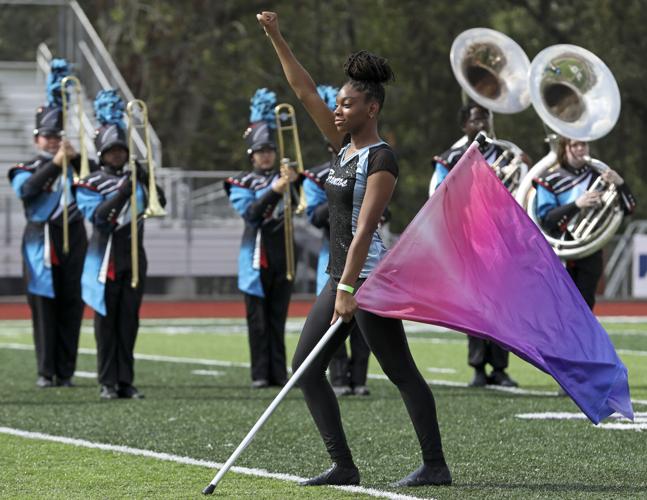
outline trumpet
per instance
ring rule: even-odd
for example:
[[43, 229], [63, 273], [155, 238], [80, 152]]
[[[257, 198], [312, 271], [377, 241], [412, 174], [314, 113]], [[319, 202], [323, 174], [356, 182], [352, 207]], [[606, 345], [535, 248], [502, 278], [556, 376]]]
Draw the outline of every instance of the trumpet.
[[129, 165], [131, 173], [132, 190], [130, 202], [131, 226], [131, 287], [136, 288], [139, 282], [138, 249], [138, 233], [137, 220], [138, 216], [137, 203], [137, 162], [134, 145], [134, 134], [137, 129], [144, 129], [146, 152], [146, 162], [148, 169], [148, 201], [143, 218], [165, 216], [166, 212], [159, 201], [155, 177], [155, 167], [149, 133], [148, 112], [146, 102], [135, 98], [127, 103], [128, 127], [127, 133], [128, 137]]
[[[63, 129], [63, 137], [68, 139], [68, 111], [67, 113], [68, 101], [66, 90], [69, 82], [73, 84], [77, 98], [77, 109], [79, 125], [79, 137], [81, 161], [79, 178], [85, 178], [90, 174], [87, 150], [84, 138], [83, 115], [83, 102], [82, 89], [80, 81], [77, 77], [69, 75], [61, 80], [62, 111]], [[68, 161], [67, 154], [64, 154], [62, 170], [63, 186], [63, 251], [66, 256], [69, 252], [68, 196], [67, 189]]]
[[[283, 167], [294, 167], [297, 173], [302, 173], [304, 170], [297, 125], [295, 114], [294, 107], [286, 103], [275, 106], [275, 112], [279, 150], [280, 165]], [[284, 209], [284, 231], [286, 258], [286, 277], [289, 281], [293, 281], [295, 276], [295, 266], [293, 224], [292, 193], [291, 187], [288, 188], [283, 195]], [[299, 215], [305, 210], [306, 204], [304, 191], [301, 187], [299, 190], [299, 203], [293, 214]], [[288, 134], [290, 131], [292, 135], [292, 142], [293, 156], [291, 157], [286, 154], [286, 138], [283, 134]]]

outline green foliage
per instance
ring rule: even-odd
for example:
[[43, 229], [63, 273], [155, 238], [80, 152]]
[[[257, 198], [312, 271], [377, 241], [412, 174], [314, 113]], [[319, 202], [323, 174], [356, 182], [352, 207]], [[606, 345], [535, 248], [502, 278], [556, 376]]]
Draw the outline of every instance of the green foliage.
[[[431, 2], [420, 0], [277, 0], [270, 6], [280, 14], [281, 26], [294, 51], [318, 83], [343, 84], [342, 63], [349, 52], [365, 48], [389, 58], [398, 79], [387, 90], [387, 100], [381, 123], [382, 134], [398, 151], [402, 172], [393, 206], [393, 230], [401, 230], [426, 200], [431, 157], [445, 150], [462, 134], [455, 120], [461, 95], [449, 65], [449, 49], [454, 38], [465, 29], [482, 26], [502, 31], [518, 41], [531, 59], [544, 47], [561, 42], [585, 46], [608, 64], [620, 86], [623, 106], [620, 121], [611, 133], [596, 143], [592, 151], [626, 177], [639, 201], [647, 199], [647, 185], [643, 182], [641, 167], [647, 160], [647, 141], [642, 140], [647, 122], [647, 97], [642, 88], [645, 71], [641, 53], [647, 16], [643, 0], [524, 0]], [[277, 91], [279, 100], [296, 104], [270, 43], [258, 25], [254, 14], [268, 7], [266, 2], [226, 0], [112, 0], [80, 1], [136, 95], [148, 101], [152, 120], [164, 144], [165, 164], [193, 169], [243, 169], [248, 166], [242, 134], [247, 126], [249, 99], [257, 87], [265, 86]], [[0, 14], [0, 56], [30, 60], [37, 42], [52, 36], [43, 34], [44, 7], [13, 7]], [[530, 109], [516, 115], [496, 115], [497, 136], [517, 142], [536, 162], [545, 154], [544, 131], [539, 117]], [[306, 164], [315, 165], [328, 157], [321, 137], [301, 106], [296, 106]], [[639, 203], [637, 216], [647, 217], [647, 203]]]

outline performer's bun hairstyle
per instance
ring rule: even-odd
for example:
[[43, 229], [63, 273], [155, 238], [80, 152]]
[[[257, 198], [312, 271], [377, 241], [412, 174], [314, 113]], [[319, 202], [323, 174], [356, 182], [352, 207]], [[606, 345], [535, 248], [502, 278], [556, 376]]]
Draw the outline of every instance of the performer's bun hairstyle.
[[344, 72], [349, 77], [349, 82], [353, 88], [366, 94], [367, 99], [372, 99], [377, 101], [382, 109], [384, 101], [385, 95], [383, 84], [395, 80], [394, 74], [386, 59], [364, 50], [354, 53], [349, 56], [344, 65]]

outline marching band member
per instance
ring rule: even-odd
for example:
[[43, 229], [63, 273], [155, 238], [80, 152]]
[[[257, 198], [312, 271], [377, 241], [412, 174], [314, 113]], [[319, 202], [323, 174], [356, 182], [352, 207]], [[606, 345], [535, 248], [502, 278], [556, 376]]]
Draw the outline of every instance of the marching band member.
[[[540, 220], [543, 229], [550, 235], [558, 238], [568, 231], [568, 225], [571, 219], [580, 212], [599, 205], [603, 191], [586, 191], [600, 175], [586, 161], [589, 154], [588, 143], [577, 140], [562, 138], [558, 142], [557, 159], [559, 164], [548, 170], [545, 176], [534, 181], [537, 192], [535, 200], [536, 213]], [[595, 302], [595, 294], [598, 282], [603, 272], [603, 250], [599, 249], [589, 256], [566, 262], [566, 268], [589, 307], [593, 309]], [[635, 207], [635, 199], [624, 180], [616, 171], [609, 169], [601, 174], [602, 179], [609, 184], [615, 184], [620, 194], [621, 206], [625, 215], [631, 214]]]
[[[474, 337], [468, 335], [468, 364], [474, 368], [475, 374], [469, 385], [473, 387], [482, 387], [488, 384], [510, 387], [514, 387], [518, 385], [505, 371], [508, 366], [509, 352], [492, 342]], [[431, 181], [430, 192], [434, 190], [444, 179], [459, 160], [481, 130], [490, 135], [490, 111], [474, 102], [469, 102], [460, 109], [459, 116], [460, 125], [467, 138], [466, 143], [451, 148], [439, 156], [434, 157], [433, 164], [435, 171]], [[482, 152], [485, 159], [491, 164], [504, 152], [501, 148], [493, 144], [488, 144]], [[490, 376], [486, 375], [486, 368], [488, 364], [493, 368]]]
[[[54, 386], [73, 386], [72, 378], [74, 374], [83, 309], [80, 282], [83, 261], [87, 246], [87, 239], [82, 216], [77, 207], [72, 186], [74, 171], [78, 175], [80, 168], [79, 156], [67, 139], [63, 139], [61, 80], [69, 74], [67, 61], [55, 58], [51, 64], [51, 72], [47, 79], [48, 105], [37, 109], [34, 142], [39, 154], [27, 163], [20, 163], [9, 170], [8, 176], [15, 193], [22, 200], [27, 220], [23, 238], [22, 249], [28, 302], [31, 309], [38, 375], [37, 386], [43, 388]], [[63, 249], [63, 190], [66, 190], [68, 218], [69, 251], [66, 255]], [[63, 175], [64, 154], [71, 168]]]
[[[93, 231], [84, 265], [82, 279], [82, 299], [95, 310], [94, 326], [97, 349], [98, 378], [100, 386], [100, 398], [105, 399], [127, 398], [140, 399], [144, 397], [134, 386], [134, 350], [139, 324], [139, 311], [141, 306], [147, 263], [143, 240], [144, 221], [142, 216], [148, 201], [148, 172], [137, 163], [136, 173], [124, 170], [129, 158], [129, 150], [123, 120], [124, 103], [115, 90], [99, 91], [95, 100], [95, 113], [101, 125], [94, 137], [100, 168], [88, 177], [79, 181], [76, 189], [79, 208], [93, 227]], [[131, 201], [134, 197], [137, 203], [138, 267], [138, 284], [134, 289], [131, 284]], [[137, 176], [136, 197], [132, 196], [132, 174]], [[160, 204], [165, 205], [163, 193], [158, 189]]]
[[316, 300], [307, 318], [297, 346], [292, 365], [295, 372], [334, 321], [341, 317], [344, 321], [300, 379], [299, 385], [334, 465], [322, 474], [300, 483], [305, 486], [331, 484], [359, 484], [360, 476], [347, 443], [342, 425], [338, 401], [324, 373], [333, 355], [348, 335], [351, 325], [355, 322], [389, 378], [399, 389], [419, 439], [424, 462], [421, 467], [394, 486], [443, 485], [451, 484], [451, 475], [444, 458], [433, 395], [417, 368], [409, 350], [401, 321], [382, 317], [359, 309], [353, 294], [385, 254], [386, 249], [376, 229], [392, 194], [399, 172], [394, 152], [378, 135], [378, 116], [383, 106], [385, 94], [383, 84], [393, 79], [393, 74], [386, 60], [364, 51], [351, 54], [344, 65], [348, 80], [337, 95], [337, 106], [333, 113], [322, 100], [311, 77], [295, 57], [279, 30], [277, 14], [263, 11], [257, 18], [272, 42], [288, 82], [319, 128], [338, 154], [327, 178], [325, 186], [329, 207], [331, 238], [329, 268], [330, 280]]
[[265, 89], [259, 89], [252, 98], [250, 125], [244, 137], [248, 145], [247, 153], [253, 170], [227, 179], [224, 186], [234, 209], [238, 212], [245, 222], [238, 263], [238, 287], [244, 293], [251, 359], [252, 388], [264, 388], [270, 386], [283, 386], [287, 380], [285, 341], [285, 326], [293, 284], [286, 278], [286, 267], [283, 207], [283, 194], [290, 188], [294, 207], [299, 202], [294, 186], [301, 180], [292, 168], [280, 173], [276, 168], [276, 145], [273, 138], [273, 129], [275, 125], [274, 109], [276, 102], [275, 94]]
[[[320, 294], [329, 278], [326, 270], [328, 265], [330, 240], [329, 209], [324, 187], [327, 176], [337, 154], [328, 142], [327, 149], [332, 155], [331, 160], [315, 167], [305, 170], [303, 185], [307, 203], [306, 211], [309, 221], [316, 227], [322, 229], [322, 243], [317, 264], [316, 294]], [[330, 379], [334, 392], [339, 396], [353, 395], [368, 396], [370, 392], [366, 384], [370, 350], [358, 329], [354, 326], [349, 335], [351, 356], [347, 354], [346, 343], [342, 344], [331, 360], [329, 368]], [[329, 108], [334, 112], [338, 89], [325, 85], [318, 85], [317, 91]]]

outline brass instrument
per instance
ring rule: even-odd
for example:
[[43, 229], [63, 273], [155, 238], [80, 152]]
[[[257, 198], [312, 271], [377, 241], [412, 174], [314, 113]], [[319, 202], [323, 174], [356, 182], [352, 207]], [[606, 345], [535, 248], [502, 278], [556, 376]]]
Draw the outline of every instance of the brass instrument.
[[[84, 178], [90, 174], [87, 150], [84, 138], [83, 115], [83, 102], [82, 89], [80, 81], [77, 77], [71, 75], [66, 77], [61, 80], [62, 111], [63, 129], [63, 138], [68, 140], [68, 113], [67, 109], [68, 105], [67, 90], [68, 83], [72, 83], [74, 87], [77, 97], [77, 109], [79, 125], [79, 137], [81, 161], [79, 177]], [[68, 158], [64, 147], [63, 163], [62, 167], [63, 191], [63, 251], [66, 256], [69, 252], [69, 234], [68, 211], [67, 179], [69, 167]]]
[[[304, 170], [294, 106], [286, 103], [276, 105], [275, 109], [280, 165], [286, 168], [295, 168], [297, 173], [302, 173]], [[294, 239], [293, 230], [292, 190], [291, 186], [283, 193], [284, 211], [284, 229], [286, 260], [286, 277], [289, 281], [293, 281], [295, 274]], [[300, 187], [299, 194], [299, 204], [294, 212], [297, 216], [305, 210], [306, 204], [304, 191]], [[283, 135], [291, 133], [293, 155], [288, 155], [286, 151], [286, 139]]]
[[[618, 199], [619, 193], [615, 184], [605, 182], [600, 175], [587, 191], [591, 192], [598, 191], [602, 193], [599, 207], [592, 207], [580, 213], [580, 217], [575, 217], [569, 226], [569, 230], [575, 239], [587, 239], [598, 227], [603, 218], [607, 216], [614, 207]], [[599, 160], [584, 156], [585, 161], [601, 174], [610, 168], [610, 167]]]
[[131, 246], [131, 288], [137, 288], [139, 280], [138, 254], [137, 199], [137, 164], [133, 137], [136, 129], [144, 129], [146, 152], [146, 162], [148, 169], [148, 203], [143, 216], [144, 218], [165, 216], [166, 212], [159, 201], [155, 177], [155, 167], [149, 133], [147, 105], [143, 100], [135, 99], [128, 102], [126, 109], [128, 118], [128, 137], [129, 165], [131, 173], [132, 190], [130, 202]]
[[[508, 114], [520, 113], [530, 105], [530, 99], [527, 81], [527, 74], [530, 63], [523, 49], [512, 39], [500, 32], [484, 28], [475, 28], [464, 31], [454, 40], [450, 52], [450, 64], [458, 83], [466, 94], [476, 103], [493, 112]], [[514, 194], [520, 182], [528, 171], [528, 167], [523, 160], [523, 151], [513, 143], [491, 137], [486, 141], [512, 153], [505, 156], [506, 165], [502, 165], [504, 158], [500, 157], [495, 171], [510, 192]], [[435, 188], [435, 184], [430, 187], [430, 195]], [[493, 134], [493, 124], [490, 123], [491, 134]]]
[[[616, 125], [620, 112], [620, 93], [616, 82], [610, 70], [596, 55], [585, 49], [572, 45], [555, 45], [542, 50], [532, 62], [529, 75], [531, 96], [533, 107], [544, 123], [558, 134], [566, 138], [589, 142], [604, 136]], [[568, 231], [560, 239], [544, 233], [546, 238], [561, 259], [578, 259], [590, 255], [605, 245], [615, 233], [621, 223], [623, 214], [619, 204], [619, 197], [615, 184], [608, 185], [599, 178], [588, 190], [604, 190], [601, 205], [581, 212], [567, 226]], [[534, 178], [540, 177], [557, 164], [556, 146], [557, 136], [550, 133], [548, 140], [552, 150], [532, 168], [519, 186], [516, 198], [541, 229], [535, 210], [535, 190], [532, 183]], [[587, 157], [587, 163], [599, 173], [610, 168], [601, 161]], [[568, 233], [572, 239], [566, 239]]]

